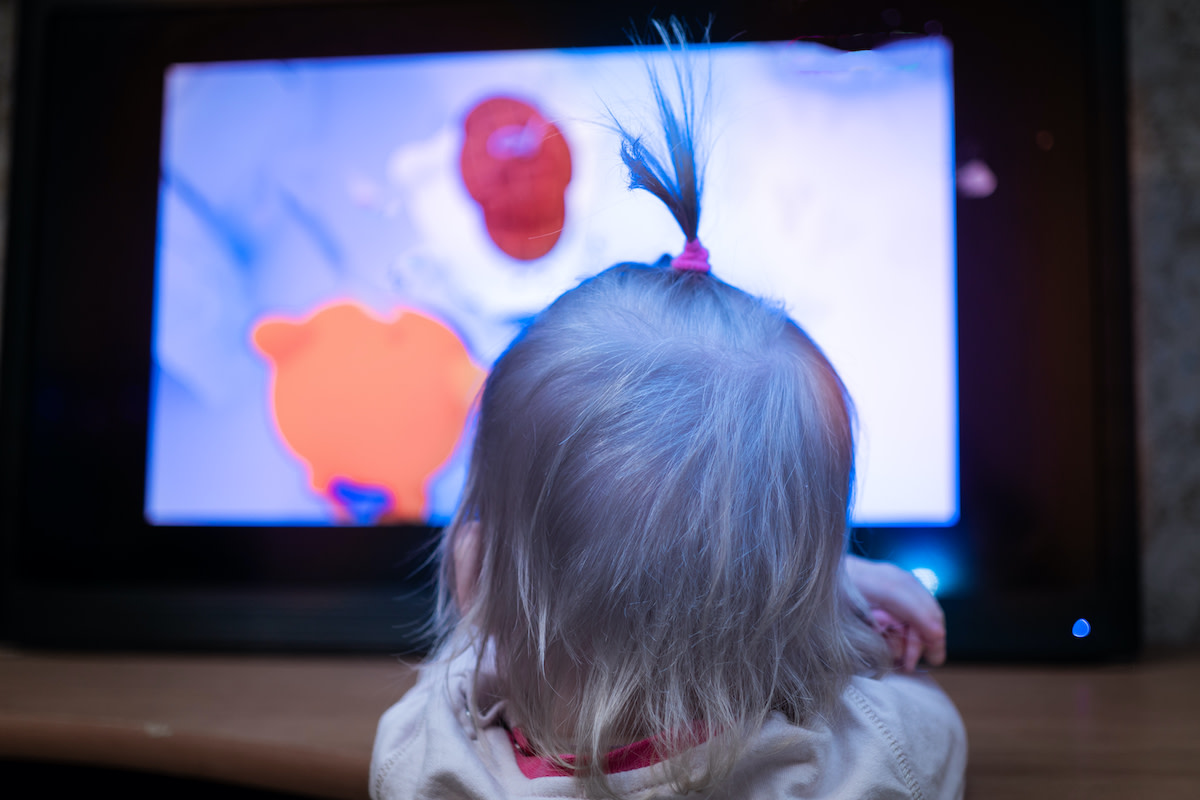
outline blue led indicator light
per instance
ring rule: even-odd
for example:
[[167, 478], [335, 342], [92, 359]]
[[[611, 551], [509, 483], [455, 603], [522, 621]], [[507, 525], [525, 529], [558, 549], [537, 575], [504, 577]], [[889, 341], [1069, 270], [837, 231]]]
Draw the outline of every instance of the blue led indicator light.
[[1072, 634], [1077, 638], [1083, 638], [1089, 635], [1091, 628], [1090, 624], [1085, 618], [1080, 618], [1073, 623]]

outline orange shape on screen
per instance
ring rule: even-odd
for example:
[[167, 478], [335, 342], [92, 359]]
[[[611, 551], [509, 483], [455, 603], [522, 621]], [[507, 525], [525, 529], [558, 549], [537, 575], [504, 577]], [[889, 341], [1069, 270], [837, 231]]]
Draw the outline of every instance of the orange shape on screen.
[[463, 179], [469, 193], [482, 209], [487, 230], [494, 243], [509, 256], [522, 260], [533, 260], [546, 255], [558, 241], [565, 221], [565, 190], [571, 178], [571, 160], [569, 148], [559, 128], [545, 119], [531, 104], [509, 97], [494, 97], [479, 102], [467, 115], [464, 122], [465, 133], [460, 162]]
[[377, 519], [392, 521], [424, 520], [427, 510], [426, 483], [451, 456], [462, 433], [485, 372], [473, 362], [460, 339], [441, 322], [407, 309], [390, 320], [381, 319], [354, 303], [344, 302], [324, 307], [303, 321], [267, 318], [254, 327], [253, 346], [272, 363], [272, 407], [276, 425], [286, 445], [308, 468], [311, 487], [331, 500], [343, 519], [353, 516], [340, 486], [364, 487], [384, 498]]

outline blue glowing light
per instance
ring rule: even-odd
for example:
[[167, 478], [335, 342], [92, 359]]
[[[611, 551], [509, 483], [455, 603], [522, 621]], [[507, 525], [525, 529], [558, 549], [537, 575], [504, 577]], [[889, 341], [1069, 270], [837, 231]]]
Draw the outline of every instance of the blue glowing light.
[[1077, 638], [1083, 638], [1089, 635], [1091, 628], [1090, 623], [1085, 618], [1080, 618], [1073, 623], [1072, 634]]
[[911, 571], [928, 591], [936, 597], [939, 586], [939, 582], [938, 575], [931, 569], [927, 567], [914, 567]]
[[886, 559], [913, 573], [926, 589], [939, 598], [960, 592], [968, 586], [967, 577], [956, 553], [935, 543], [917, 541], [902, 548], [898, 548], [888, 553]]

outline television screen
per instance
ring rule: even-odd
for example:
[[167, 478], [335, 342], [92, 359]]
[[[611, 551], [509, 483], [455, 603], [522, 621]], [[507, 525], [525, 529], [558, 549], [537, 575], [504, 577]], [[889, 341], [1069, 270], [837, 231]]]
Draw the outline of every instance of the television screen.
[[[617, 262], [650, 261], [682, 247], [682, 236], [659, 200], [628, 188], [613, 119], [633, 127], [654, 122], [646, 70], [671, 71], [663, 53], [625, 47], [179, 64], [166, 69], [158, 221], [145, 515], [155, 525], [446, 523], [455, 510], [467, 466], [472, 402], [487, 370], [526, 320], [579, 280]], [[707, 105], [702, 136], [707, 158], [701, 233], [719, 277], [782, 303], [831, 358], [850, 390], [858, 415], [856, 524], [949, 526], [958, 517], [952, 73], [949, 42], [931, 36], [852, 53], [814, 42], [728, 44], [689, 50]]]

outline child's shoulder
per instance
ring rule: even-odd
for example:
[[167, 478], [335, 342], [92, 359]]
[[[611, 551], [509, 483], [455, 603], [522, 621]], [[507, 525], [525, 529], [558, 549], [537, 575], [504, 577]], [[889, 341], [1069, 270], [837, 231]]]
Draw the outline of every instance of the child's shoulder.
[[774, 714], [743, 753], [731, 776], [712, 794], [712, 798], [833, 798], [844, 799], [870, 797], [918, 800], [956, 800], [963, 796], [966, 759], [966, 733], [961, 719], [952, 702], [928, 675], [892, 674], [879, 679], [856, 677], [849, 682], [837, 707], [827, 717], [802, 725], [791, 724], [782, 714]]
[[898, 729], [900, 733], [914, 733], [928, 727], [965, 737], [962, 720], [952, 701], [927, 672], [904, 673], [895, 671], [879, 678], [855, 677], [848, 683], [843, 702], [869, 719], [880, 728]]
[[967, 754], [967, 742], [965, 726], [954, 704], [929, 675], [894, 673], [878, 679], [860, 677], [852, 680], [844, 695], [845, 704], [863, 728], [870, 730], [873, 738], [887, 747], [890, 754], [890, 769], [901, 779], [913, 798], [957, 798], [962, 796]]
[[[794, 765], [807, 761], [814, 770], [805, 790], [797, 794], [762, 792], [754, 796], [836, 798], [891, 797], [929, 800], [962, 798], [967, 752], [965, 727], [953, 703], [929, 676], [894, 673], [881, 678], [855, 677], [847, 685], [838, 708], [822, 723], [794, 727], [778, 715], [763, 730], [761, 739], [746, 755], [751, 760], [758, 753], [777, 753], [790, 747]], [[782, 776], [793, 782], [804, 772], [783, 767]]]
[[481, 760], [474, 756], [478, 749], [475, 742], [476, 728], [471, 722], [467, 693], [475, 660], [464, 654], [452, 659], [435, 660], [422, 667], [416, 684], [381, 717], [377, 730], [370, 769], [370, 796], [376, 800], [387, 798], [414, 798], [428, 796], [429, 781], [442, 784], [442, 795], [465, 798], [496, 798], [504, 796], [492, 775]]
[[[748, 746], [730, 778], [714, 790], [712, 797], [765, 798], [833, 798], [892, 797], [925, 800], [961, 797], [966, 758], [966, 735], [960, 716], [950, 700], [928, 676], [893, 674], [880, 679], [856, 677], [848, 684], [838, 708], [824, 721], [798, 726], [775, 714]], [[568, 778], [525, 779], [515, 765], [507, 733], [490, 718], [503, 709], [493, 704], [483, 718], [472, 721], [469, 698], [475, 667], [474, 651], [453, 659], [436, 661], [423, 668], [417, 684], [380, 720], [371, 767], [370, 795], [377, 800], [442, 796], [485, 799], [519, 796], [576, 796]], [[668, 789], [662, 774], [651, 766], [613, 776], [613, 789], [634, 798], [659, 797]]]

